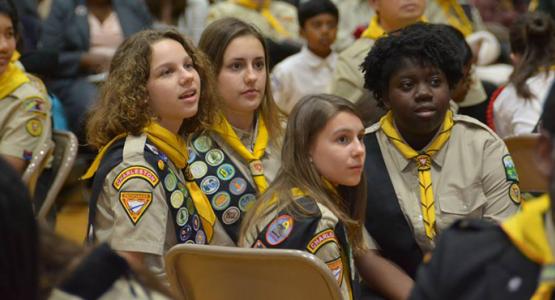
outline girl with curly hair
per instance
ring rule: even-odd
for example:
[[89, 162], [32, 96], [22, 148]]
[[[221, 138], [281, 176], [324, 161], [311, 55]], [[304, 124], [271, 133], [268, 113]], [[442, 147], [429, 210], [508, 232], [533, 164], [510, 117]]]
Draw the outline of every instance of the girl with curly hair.
[[218, 244], [218, 237], [214, 233], [215, 216], [206, 197], [194, 182], [186, 182], [182, 170], [189, 160], [186, 140], [193, 134], [211, 125], [215, 107], [212, 90], [212, 80], [205, 57], [176, 31], [170, 30], [161, 31], [147, 30], [136, 34], [124, 42], [117, 50], [111, 65], [108, 79], [102, 89], [101, 99], [92, 112], [87, 128], [89, 144], [99, 149], [99, 153], [84, 177], [89, 178], [95, 174], [90, 205], [88, 236], [89, 241], [107, 241], [111, 247], [131, 260], [143, 262], [155, 273], [163, 273], [162, 257], [170, 247], [178, 243]]
[[222, 228], [229, 237], [228, 242], [236, 245], [241, 221], [244, 214], [254, 202], [257, 195], [265, 191], [269, 182], [273, 180], [280, 164], [279, 150], [282, 137], [282, 122], [278, 107], [273, 99], [270, 87], [267, 49], [263, 37], [254, 26], [234, 18], [224, 18], [209, 25], [205, 30], [199, 43], [199, 47], [212, 61], [217, 80], [219, 98], [222, 104], [222, 113], [217, 115], [214, 125], [201, 135], [194, 138], [190, 148], [192, 161], [187, 172], [191, 180], [195, 180], [202, 190], [208, 197]]

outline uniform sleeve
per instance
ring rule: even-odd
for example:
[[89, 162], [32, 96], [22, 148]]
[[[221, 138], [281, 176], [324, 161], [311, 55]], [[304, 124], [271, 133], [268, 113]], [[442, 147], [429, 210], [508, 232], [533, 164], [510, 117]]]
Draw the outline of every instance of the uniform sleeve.
[[484, 160], [482, 163], [482, 178], [483, 190], [487, 200], [483, 215], [484, 218], [499, 222], [512, 215], [518, 210], [520, 201], [520, 190], [518, 186], [518, 176], [511, 157], [505, 145], [502, 140], [496, 137], [493, 137], [486, 141], [484, 147]]
[[9, 115], [10, 120], [7, 122], [7, 126], [3, 130], [2, 135], [0, 138], [0, 154], [16, 157], [27, 161], [31, 160], [34, 151], [38, 148], [39, 144], [48, 139], [44, 136], [50, 135], [51, 126], [50, 113], [50, 102], [38, 95], [25, 99], [20, 106]]
[[355, 104], [364, 94], [362, 73], [358, 69], [355, 62], [349, 57], [343, 55], [339, 55], [329, 90], [330, 93], [345, 98]]
[[166, 238], [167, 222], [169, 211], [166, 201], [166, 196], [160, 179], [154, 169], [146, 165], [128, 165], [110, 173], [105, 184], [105, 190], [110, 198], [114, 217], [113, 232], [110, 244], [115, 250], [148, 253], [162, 256], [164, 252], [164, 243]]

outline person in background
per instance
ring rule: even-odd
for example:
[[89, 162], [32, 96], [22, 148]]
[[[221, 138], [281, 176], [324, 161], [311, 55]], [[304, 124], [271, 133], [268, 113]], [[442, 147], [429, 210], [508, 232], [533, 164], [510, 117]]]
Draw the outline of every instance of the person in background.
[[300, 27], [300, 36], [306, 40], [306, 44], [299, 53], [293, 55], [276, 65], [272, 71], [271, 78], [273, 96], [282, 112], [288, 114], [299, 99], [306, 95], [319, 93], [325, 90], [331, 81], [337, 58], [336, 54], [331, 47], [335, 40], [337, 31], [337, 26], [339, 17], [337, 8], [330, 0], [312, 0], [301, 4], [298, 10], [298, 15]]
[[366, 87], [373, 93], [379, 105], [386, 108], [387, 113], [379, 122], [367, 128], [365, 138], [367, 152], [365, 170], [369, 189], [365, 225], [381, 254], [398, 265], [413, 278], [424, 255], [434, 249], [439, 234], [455, 221], [464, 217], [482, 218], [494, 222], [501, 221], [518, 211], [521, 200], [516, 169], [503, 141], [481, 122], [466, 116], [454, 114], [449, 109], [450, 93], [460, 79], [463, 72], [462, 61], [456, 52], [456, 48], [441, 31], [441, 25], [419, 23], [407, 27], [398, 32], [377, 41], [362, 65]]
[[550, 87], [555, 79], [555, 22], [545, 13], [536, 12], [523, 15], [513, 24], [510, 30], [511, 55], [515, 67], [511, 75], [509, 84], [503, 88], [494, 101], [493, 106], [493, 119], [496, 133], [502, 138], [520, 134], [531, 133], [534, 129], [539, 120], [542, 107]]
[[23, 71], [18, 63], [19, 54], [16, 50], [16, 41], [18, 37], [18, 16], [15, 8], [10, 0], [0, 0], [0, 154], [19, 174], [23, 173], [35, 153], [51, 140], [51, 104], [47, 94], [40, 89], [41, 81], [29, 76]]
[[489, 299], [493, 298], [510, 300], [539, 299], [551, 299], [553, 294], [553, 264], [555, 260], [555, 215], [553, 199], [555, 198], [555, 89], [551, 87], [542, 113], [543, 125], [537, 147], [536, 163], [548, 180], [548, 193], [536, 199], [527, 200], [521, 211], [499, 225], [477, 220], [459, 220], [442, 234], [430, 259], [420, 267], [414, 289], [410, 298], [414, 300], [465, 299]]
[[100, 100], [93, 110], [87, 126], [89, 143], [100, 151], [83, 178], [88, 179], [94, 175], [91, 198], [89, 202], [89, 225], [87, 234], [89, 242], [106, 242], [121, 255], [132, 261], [143, 264], [160, 277], [164, 275], [163, 256], [170, 247], [178, 243], [223, 244], [214, 228], [216, 218], [206, 198], [195, 182], [186, 182], [182, 171], [187, 165], [188, 151], [186, 140], [192, 135], [209, 126], [216, 108], [213, 93], [214, 86], [208, 62], [198, 50], [176, 30], [146, 30], [138, 33], [126, 40], [116, 51], [107, 80], [103, 86]]
[[231, 243], [236, 244], [238, 240], [240, 225], [245, 214], [255, 202], [257, 196], [266, 190], [269, 183], [273, 181], [280, 165], [279, 149], [281, 148], [283, 118], [273, 99], [270, 86], [267, 47], [261, 34], [254, 26], [235, 18], [224, 18], [211, 23], [204, 32], [199, 43], [199, 48], [204, 51], [212, 62], [217, 80], [217, 88], [222, 110], [217, 116], [213, 126], [202, 134], [192, 139], [190, 160], [187, 172], [190, 180], [194, 180], [208, 197], [219, 222], [224, 228]]
[[53, 74], [45, 81], [49, 90], [58, 96], [62, 102], [67, 116], [70, 129], [77, 135], [81, 142], [85, 142], [84, 126], [86, 113], [96, 100], [97, 96], [97, 86], [95, 82], [102, 81], [103, 76], [92, 76], [108, 72], [111, 59], [116, 49], [125, 38], [143, 29], [149, 28], [152, 22], [151, 17], [143, 1], [127, 0], [54, 0], [48, 17], [43, 23], [42, 34], [39, 43], [39, 49], [55, 51], [59, 53], [59, 64], [57, 70], [52, 70]]

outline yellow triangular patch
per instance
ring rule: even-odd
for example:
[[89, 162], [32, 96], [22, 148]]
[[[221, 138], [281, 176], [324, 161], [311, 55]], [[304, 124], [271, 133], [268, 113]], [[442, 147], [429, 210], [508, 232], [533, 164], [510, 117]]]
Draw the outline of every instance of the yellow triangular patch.
[[152, 193], [148, 192], [121, 192], [120, 195], [119, 200], [128, 216], [135, 225], [140, 219], [149, 206], [152, 201]]

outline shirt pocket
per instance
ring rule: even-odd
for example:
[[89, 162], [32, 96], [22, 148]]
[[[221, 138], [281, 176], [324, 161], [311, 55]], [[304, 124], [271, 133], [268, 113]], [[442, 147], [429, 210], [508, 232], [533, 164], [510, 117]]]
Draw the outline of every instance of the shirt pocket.
[[464, 218], [481, 218], [483, 214], [483, 209], [487, 201], [485, 194], [484, 194], [480, 183], [477, 183], [465, 188], [461, 188], [457, 187], [450, 190], [443, 196], [439, 200], [439, 204], [441, 216], [437, 221], [437, 225], [442, 230], [451, 225], [455, 221]]

